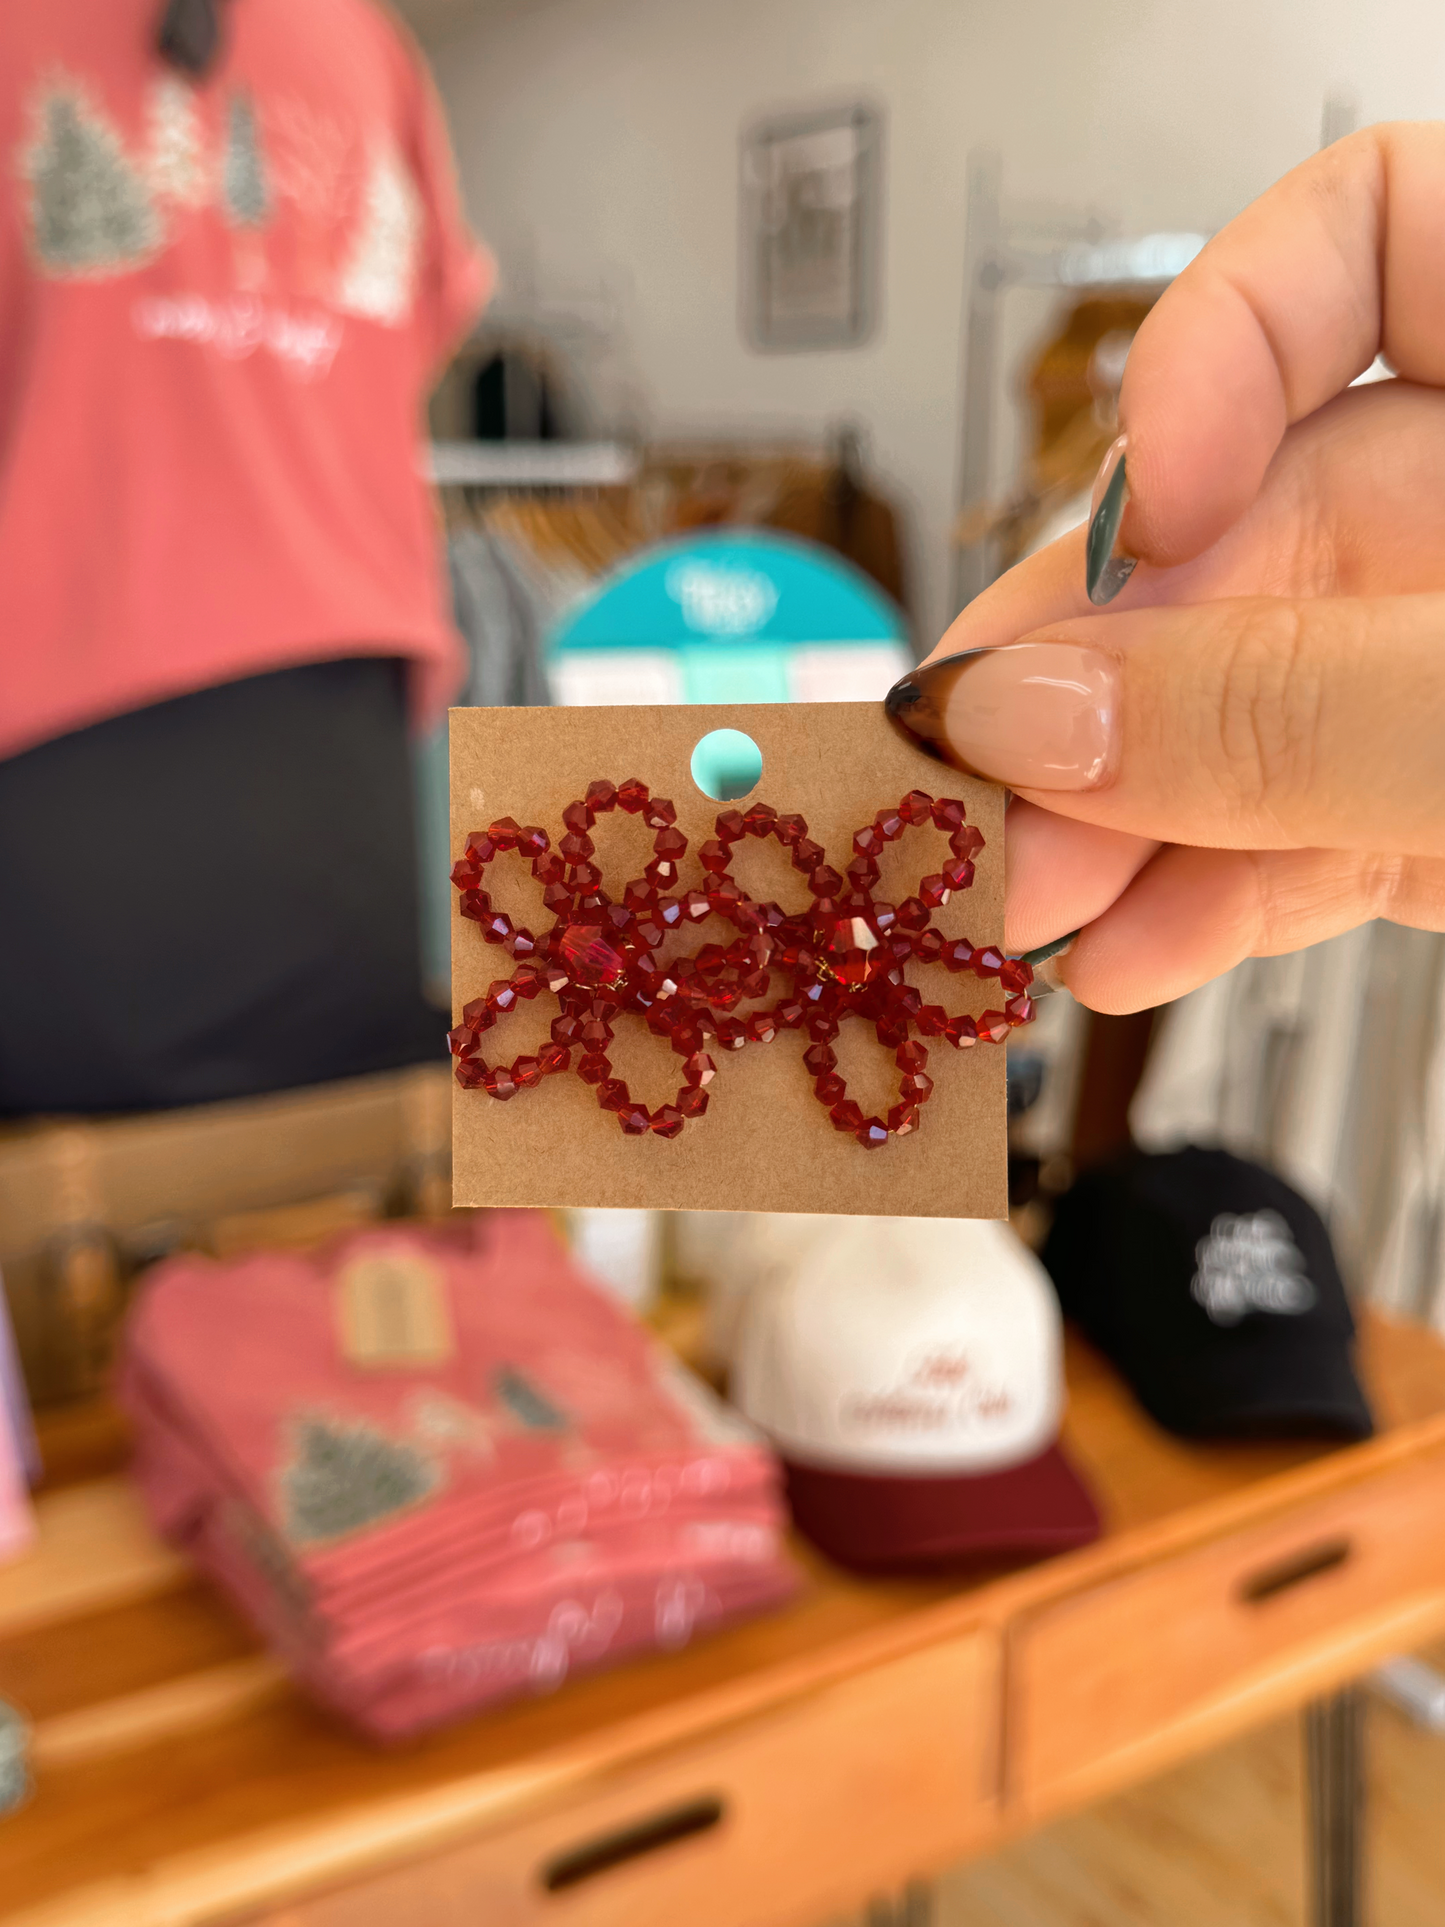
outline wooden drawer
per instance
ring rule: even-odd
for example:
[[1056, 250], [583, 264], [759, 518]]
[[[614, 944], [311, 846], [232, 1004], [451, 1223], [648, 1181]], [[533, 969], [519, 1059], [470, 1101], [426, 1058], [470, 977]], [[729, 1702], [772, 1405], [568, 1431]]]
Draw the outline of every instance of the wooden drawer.
[[978, 1632], [894, 1661], [732, 1728], [706, 1744], [661, 1756], [645, 1767], [593, 1782], [581, 1797], [486, 1837], [341, 1890], [268, 1912], [264, 1927], [391, 1927], [424, 1920], [426, 1927], [681, 1927], [812, 1927], [820, 1917], [952, 1859], [980, 1837], [993, 1820], [999, 1676], [994, 1636]]
[[1286, 1513], [1168, 1555], [1115, 1579], [1040, 1607], [1017, 1625], [1010, 1646], [1005, 1776], [1008, 1805], [1033, 1818], [1143, 1775], [1257, 1716], [1262, 1718], [1347, 1679], [1388, 1653], [1427, 1636], [1445, 1620], [1445, 1453], [1438, 1450], [1364, 1477]]

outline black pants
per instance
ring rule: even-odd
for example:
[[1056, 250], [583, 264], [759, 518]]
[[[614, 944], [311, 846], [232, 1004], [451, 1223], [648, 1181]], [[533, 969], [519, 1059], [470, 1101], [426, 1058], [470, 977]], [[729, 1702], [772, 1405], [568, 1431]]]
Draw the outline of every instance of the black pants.
[[354, 659], [293, 668], [210, 689], [103, 722], [0, 762], [0, 1115], [169, 1107], [265, 1092], [394, 1067], [444, 1053], [444, 1021], [421, 997], [413, 795], [400, 664], [387, 659]]

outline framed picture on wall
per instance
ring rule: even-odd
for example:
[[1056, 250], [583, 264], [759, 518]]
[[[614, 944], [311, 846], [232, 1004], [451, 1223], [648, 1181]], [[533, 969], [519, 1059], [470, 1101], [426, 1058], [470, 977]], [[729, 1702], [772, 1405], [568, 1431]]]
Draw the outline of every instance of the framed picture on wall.
[[865, 343], [878, 327], [881, 211], [882, 116], [876, 108], [859, 102], [845, 107], [766, 119], [745, 131], [742, 144], [742, 332], [754, 349], [779, 352], [853, 348]]

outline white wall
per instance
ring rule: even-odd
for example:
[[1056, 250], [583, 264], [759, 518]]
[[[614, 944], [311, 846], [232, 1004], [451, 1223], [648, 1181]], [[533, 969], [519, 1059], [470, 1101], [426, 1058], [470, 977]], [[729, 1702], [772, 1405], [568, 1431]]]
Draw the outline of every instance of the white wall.
[[[1010, 195], [1094, 205], [1128, 229], [1216, 227], [1318, 144], [1323, 98], [1343, 88], [1357, 93], [1365, 121], [1445, 112], [1445, 25], [1435, 0], [913, 0], [496, 0], [473, 19], [448, 15], [429, 43], [454, 130], [470, 212], [512, 281], [547, 293], [605, 291], [616, 312], [617, 358], [603, 379], [603, 405], [659, 432], [819, 428], [845, 414], [868, 425], [875, 462], [912, 506], [921, 627], [933, 634], [947, 615], [947, 538], [956, 484], [966, 154], [975, 145], [1000, 149]], [[844, 353], [763, 356], [745, 348], [738, 329], [738, 133], [758, 113], [852, 97], [863, 92], [887, 109], [883, 330], [868, 348]], [[1036, 308], [1014, 331], [1040, 324]]]

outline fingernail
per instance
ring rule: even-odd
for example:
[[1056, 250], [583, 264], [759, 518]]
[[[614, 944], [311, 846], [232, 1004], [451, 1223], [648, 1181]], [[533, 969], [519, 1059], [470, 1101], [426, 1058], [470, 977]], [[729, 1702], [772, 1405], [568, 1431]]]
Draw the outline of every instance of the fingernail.
[[1091, 604], [1106, 605], [1118, 594], [1136, 567], [1136, 559], [1119, 544], [1119, 531], [1129, 495], [1126, 467], [1127, 435], [1117, 437], [1103, 458], [1094, 486], [1086, 548], [1086, 588]]
[[1117, 723], [1118, 681], [1114, 662], [1095, 648], [1066, 642], [1027, 642], [961, 653], [921, 666], [894, 685], [885, 699], [885, 712], [894, 725], [932, 756], [966, 772], [1018, 789], [1074, 791], [1097, 787], [1110, 774]]
[[1055, 940], [1023, 954], [1023, 960], [1033, 968], [1033, 978], [1028, 994], [1036, 1000], [1064, 988], [1060, 967], [1081, 932], [1074, 930]]

